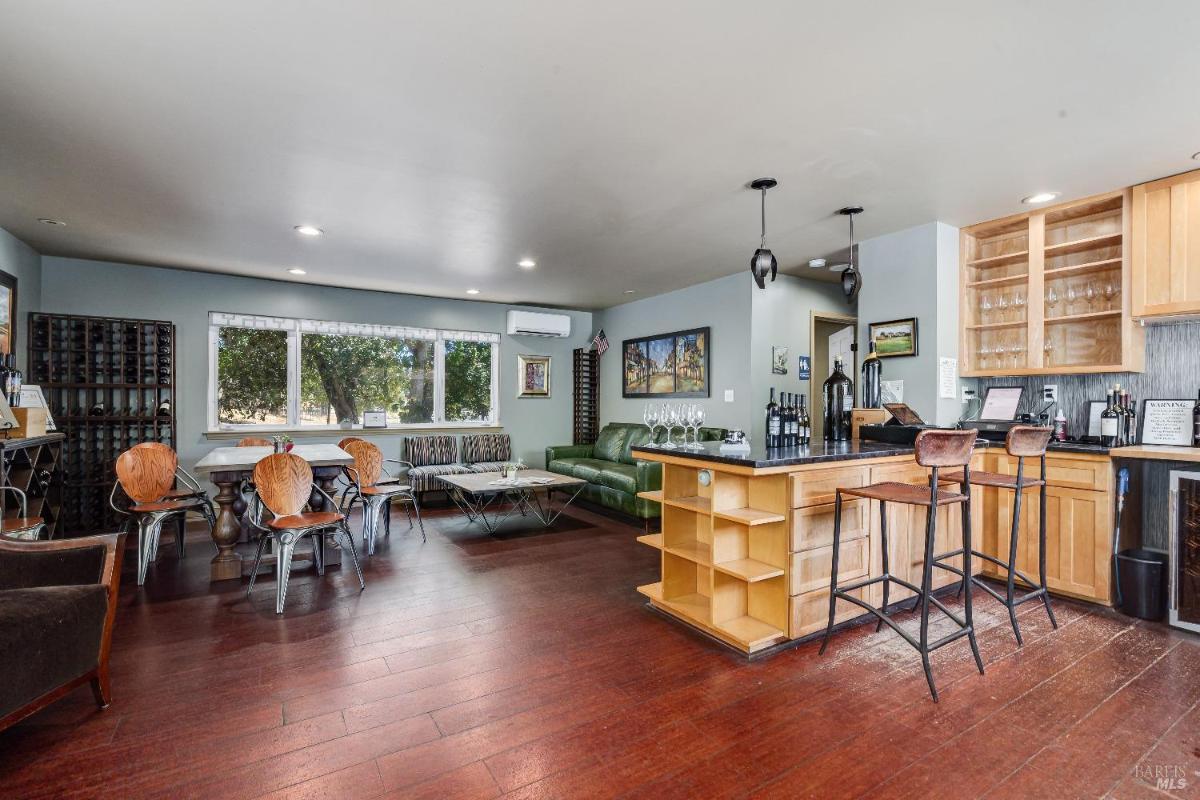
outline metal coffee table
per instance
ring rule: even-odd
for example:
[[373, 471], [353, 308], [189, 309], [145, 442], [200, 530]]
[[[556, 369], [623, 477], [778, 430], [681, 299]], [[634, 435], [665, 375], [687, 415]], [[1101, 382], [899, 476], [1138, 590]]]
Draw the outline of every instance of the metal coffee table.
[[[546, 527], [552, 526], [566, 508], [582, 491], [588, 483], [584, 480], [541, 470], [521, 470], [517, 478], [510, 481], [502, 480], [501, 472], [448, 475], [437, 476], [444, 485], [450, 498], [471, 523], [479, 523], [490, 534], [495, 533], [498, 526], [515, 513], [525, 517], [532, 516]], [[553, 498], [555, 491], [566, 497], [556, 507]], [[509, 505], [501, 511], [506, 500]]]

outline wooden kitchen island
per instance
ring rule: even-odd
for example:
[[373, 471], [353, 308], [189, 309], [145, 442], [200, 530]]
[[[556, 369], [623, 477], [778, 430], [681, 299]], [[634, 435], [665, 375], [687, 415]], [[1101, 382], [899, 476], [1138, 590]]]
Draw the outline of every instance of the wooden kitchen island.
[[[745, 457], [721, 455], [719, 443], [702, 443], [700, 450], [633, 447], [638, 458], [663, 463], [662, 489], [639, 495], [662, 504], [662, 532], [638, 537], [639, 542], [661, 551], [660, 581], [637, 588], [653, 606], [749, 655], [824, 630], [828, 612], [835, 490], [886, 481], [927, 483], [929, 471], [915, 464], [912, 446], [853, 441], [753, 452]], [[1048, 457], [1047, 573], [1051, 592], [1109, 605], [1113, 490], [1112, 461], [1103, 449], [1081, 445], [1053, 445]], [[843, 504], [839, 583], [847, 583], [882, 574], [879, 504], [849, 497]], [[924, 551], [924, 508], [893, 504], [888, 507], [889, 558], [894, 574], [920, 585]], [[1012, 492], [974, 487], [972, 494], [972, 538], [976, 550], [1006, 559], [1012, 510]], [[1027, 574], [1036, 574], [1038, 505], [1035, 491], [1025, 497], [1017, 564]], [[971, 468], [1012, 474], [1016, 465], [999, 443], [979, 444]], [[937, 553], [961, 547], [961, 519], [956, 509], [939, 509]], [[848, 603], [838, 605], [838, 622], [864, 615], [860, 608]], [[882, 600], [880, 585], [860, 589], [860, 598], [877, 606]], [[958, 580], [951, 572], [933, 570], [935, 589]], [[999, 578], [999, 570], [977, 558], [973, 571]], [[894, 605], [913, 594], [893, 585], [889, 600]]]
[[[879, 481], [927, 482], [928, 471], [914, 463], [912, 446], [855, 441], [755, 452], [744, 458], [721, 455], [719, 443], [702, 444], [703, 450], [634, 448], [638, 458], [663, 463], [662, 490], [639, 495], [662, 503], [662, 532], [639, 537], [640, 542], [661, 551], [660, 581], [637, 588], [654, 607], [749, 655], [823, 630], [827, 620], [832, 549], [835, 488], [864, 486]], [[839, 583], [882, 574], [878, 504], [850, 497], [843, 504]], [[887, 511], [892, 573], [918, 584], [921, 580], [925, 522], [923, 509], [892, 504]], [[957, 510], [939, 509], [937, 553], [954, 550], [961, 546], [961, 520]], [[977, 538], [982, 531], [982, 494], [973, 498], [973, 530]], [[838, 622], [864, 614], [860, 608], [846, 602], [838, 608]], [[941, 587], [957, 579], [950, 572], [934, 570], [934, 586]], [[889, 599], [896, 604], [913, 594], [894, 585]], [[878, 605], [882, 597], [859, 594], [865, 600]], [[877, 585], [858, 592], [882, 592]], [[981, 466], [984, 451], [977, 451], [976, 459]]]

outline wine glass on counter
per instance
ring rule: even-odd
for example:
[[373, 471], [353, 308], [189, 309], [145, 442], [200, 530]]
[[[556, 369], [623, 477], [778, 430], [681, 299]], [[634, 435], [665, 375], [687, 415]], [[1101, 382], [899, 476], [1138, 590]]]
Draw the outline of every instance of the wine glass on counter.
[[698, 440], [698, 433], [699, 427], [703, 426], [706, 416], [706, 412], [704, 406], [697, 402], [693, 407], [692, 419], [694, 424], [693, 441], [693, 445], [695, 449], [703, 449]]
[[656, 428], [659, 426], [660, 416], [660, 411], [658, 405], [654, 403], [647, 403], [644, 409], [643, 419], [644, 423], [650, 430], [650, 440], [646, 446], [656, 446], [654, 441]]
[[677, 449], [677, 445], [671, 441], [671, 434], [674, 428], [678, 426], [680, 417], [678, 404], [664, 404], [662, 415], [662, 422], [666, 428], [666, 436], [664, 442], [659, 446], [665, 449]]

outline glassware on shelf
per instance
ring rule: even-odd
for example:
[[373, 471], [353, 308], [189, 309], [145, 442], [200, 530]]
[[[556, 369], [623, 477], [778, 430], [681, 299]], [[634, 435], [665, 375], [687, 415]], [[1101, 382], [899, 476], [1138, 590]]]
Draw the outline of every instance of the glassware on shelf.
[[1107, 310], [1115, 310], [1114, 300], [1119, 296], [1120, 290], [1119, 284], [1110, 278], [1104, 283], [1103, 292], [1106, 302], [1106, 306]]
[[1088, 305], [1088, 311], [1090, 312], [1095, 310], [1094, 305], [1099, 296], [1098, 292], [1093, 281], [1088, 281], [1083, 291], [1083, 295]]
[[[1058, 293], [1052, 284], [1046, 291], [1045, 302], [1046, 307], [1052, 312], [1056, 312], [1055, 311], [1060, 301], [1060, 298]], [[1056, 313], [1048, 313], [1045, 316], [1050, 317], [1056, 316]]]
[[1019, 288], [1014, 291], [1012, 306], [1013, 304], [1014, 319], [1018, 322], [1025, 321], [1025, 308], [1026, 302], [1024, 292]]
[[1043, 347], [1044, 357], [1044, 366], [1051, 366], [1053, 363], [1053, 358], [1054, 346], [1052, 341], [1047, 338], [1044, 343]]
[[1009, 302], [1007, 294], [1004, 291], [1000, 292], [996, 302], [996, 311], [997, 321], [1002, 322], [1008, 322], [1007, 315], [1009, 307]]
[[991, 316], [993, 308], [990, 295], [986, 293], [981, 294], [980, 309], [980, 323], [985, 324], [992, 322]]
[[1077, 291], [1074, 283], [1068, 283], [1064, 298], [1065, 302], [1064, 315], [1071, 315], [1076, 313], [1076, 305], [1079, 299], [1079, 294]]

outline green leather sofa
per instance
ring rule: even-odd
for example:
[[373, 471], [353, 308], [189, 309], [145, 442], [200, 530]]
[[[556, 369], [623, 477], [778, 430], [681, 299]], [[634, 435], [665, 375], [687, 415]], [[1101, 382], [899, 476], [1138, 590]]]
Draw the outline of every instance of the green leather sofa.
[[[614, 423], [603, 426], [594, 445], [567, 445], [546, 447], [546, 463], [548, 471], [580, 478], [589, 482], [579, 497], [602, 506], [644, 519], [660, 517], [660, 504], [637, 497], [637, 493], [660, 489], [662, 484], [662, 464], [638, 460], [631, 453], [632, 447], [647, 443], [650, 439], [649, 431], [643, 423]], [[699, 434], [700, 441], [721, 441], [725, 435], [725, 429], [700, 427]], [[666, 435], [661, 428], [655, 437], [661, 441]], [[677, 430], [672, 439], [678, 441], [682, 432]]]

